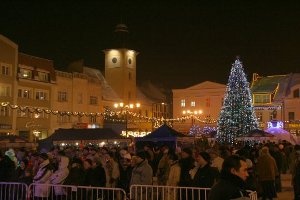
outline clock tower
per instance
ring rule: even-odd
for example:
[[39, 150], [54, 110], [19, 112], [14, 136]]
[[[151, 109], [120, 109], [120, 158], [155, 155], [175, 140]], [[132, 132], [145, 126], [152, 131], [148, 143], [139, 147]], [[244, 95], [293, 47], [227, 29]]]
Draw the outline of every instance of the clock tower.
[[114, 90], [123, 101], [123, 103], [127, 104], [131, 102], [136, 102], [136, 57], [139, 53], [129, 47], [128, 39], [129, 33], [127, 26], [124, 24], [119, 24], [115, 27], [114, 36], [114, 40], [112, 46], [112, 48], [106, 49], [103, 51], [105, 55], [105, 78], [108, 83]]

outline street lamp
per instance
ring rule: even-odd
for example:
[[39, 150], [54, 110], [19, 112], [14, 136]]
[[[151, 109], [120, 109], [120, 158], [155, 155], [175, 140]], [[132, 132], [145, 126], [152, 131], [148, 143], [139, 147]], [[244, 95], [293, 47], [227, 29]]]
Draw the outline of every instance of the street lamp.
[[203, 111], [201, 110], [189, 111], [191, 110], [183, 110], [182, 113], [184, 115], [189, 115], [191, 118], [191, 123], [192, 127], [193, 127], [195, 123], [195, 119], [197, 115], [202, 115], [203, 113]]
[[121, 102], [122, 103], [115, 103], [114, 106], [116, 109], [119, 108], [121, 109], [121, 113], [124, 114], [125, 114], [125, 127], [126, 137], [128, 137], [128, 114], [130, 109], [139, 108], [140, 108], [141, 104], [140, 106], [140, 103], [130, 104], [126, 104], [125, 106], [125, 104]]

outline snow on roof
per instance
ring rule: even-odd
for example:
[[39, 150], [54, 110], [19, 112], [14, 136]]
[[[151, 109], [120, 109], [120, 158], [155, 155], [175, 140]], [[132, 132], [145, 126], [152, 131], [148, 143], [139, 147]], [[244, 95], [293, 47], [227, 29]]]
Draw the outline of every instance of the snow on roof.
[[117, 102], [122, 101], [120, 97], [117, 94], [107, 82], [100, 70], [92, 68], [86, 67], [83, 68], [83, 73], [87, 74], [88, 75], [96, 78], [100, 80], [101, 81], [102, 93], [102, 98], [105, 100], [113, 101]]

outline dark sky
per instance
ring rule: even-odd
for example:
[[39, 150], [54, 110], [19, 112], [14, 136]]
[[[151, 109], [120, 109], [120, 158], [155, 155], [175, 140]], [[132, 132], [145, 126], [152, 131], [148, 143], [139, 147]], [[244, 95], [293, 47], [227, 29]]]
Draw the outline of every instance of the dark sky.
[[241, 57], [246, 73], [250, 79], [253, 72], [257, 72], [261, 75], [270, 75], [300, 72], [300, 10], [299, 3], [290, 5], [273, 1], [263, 3], [258, 1], [251, 1], [247, 3], [240, 1], [202, 1], [198, 0], [176, 1], [163, 0], [159, 1], [112, 1], [99, 0], [95, 1], [25, 1], [1, 1], [0, 22], [0, 33], [18, 44], [21, 52], [53, 60], [57, 69], [63, 69], [72, 61], [83, 58], [87, 65], [100, 67], [100, 71], [104, 69], [104, 57], [102, 50], [108, 47], [115, 25], [122, 21], [128, 26], [131, 39], [140, 53], [137, 62], [138, 80], [150, 80], [171, 88], [183, 88], [207, 80], [226, 83], [230, 72], [231, 64], [237, 55]]

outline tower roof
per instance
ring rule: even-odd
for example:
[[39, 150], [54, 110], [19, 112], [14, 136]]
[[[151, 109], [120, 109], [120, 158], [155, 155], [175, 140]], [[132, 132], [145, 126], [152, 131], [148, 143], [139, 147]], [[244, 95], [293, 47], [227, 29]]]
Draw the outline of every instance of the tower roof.
[[118, 49], [120, 48], [133, 49], [132, 46], [129, 35], [129, 30], [126, 24], [120, 23], [121, 24], [117, 24], [115, 27], [113, 34], [111, 46], [108, 47], [110, 48], [114, 48]]

